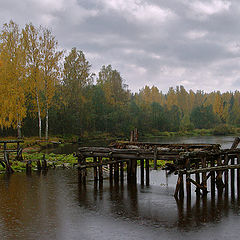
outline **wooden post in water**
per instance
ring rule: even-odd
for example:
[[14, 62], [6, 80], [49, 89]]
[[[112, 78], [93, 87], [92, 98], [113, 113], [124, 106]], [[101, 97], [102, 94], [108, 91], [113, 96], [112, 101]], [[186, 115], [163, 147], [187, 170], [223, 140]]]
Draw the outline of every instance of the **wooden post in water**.
[[[202, 174], [202, 178], [203, 188], [204, 186], [206, 190], [203, 190], [203, 195], [206, 195], [207, 193], [207, 179], [206, 172], [203, 172]], [[202, 168], [206, 168], [207, 166], [206, 161], [206, 157], [204, 157], [201, 159], [202, 163]]]
[[[186, 173], [186, 184], [187, 198], [187, 202], [191, 201], [191, 187], [190, 178], [190, 174], [188, 173]], [[186, 169], [187, 171], [190, 170], [190, 159], [186, 159]]]
[[183, 174], [181, 173], [179, 174], [180, 180], [180, 185], [179, 194], [179, 198], [182, 200], [184, 197], [184, 185]]
[[42, 166], [40, 160], [38, 158], [37, 163], [37, 170], [40, 171], [42, 170]]
[[103, 182], [103, 178], [102, 163], [102, 157], [98, 157], [98, 161], [99, 165], [98, 169], [99, 177], [99, 183], [102, 183]]
[[[200, 174], [198, 173], [195, 174], [195, 179], [198, 184], [200, 185]], [[200, 194], [200, 189], [198, 186], [196, 189], [196, 194], [199, 198]], [[195, 164], [195, 168], [198, 169], [199, 169], [199, 159], [197, 159]]]
[[146, 186], [149, 186], [149, 180], [150, 182], [149, 175], [149, 159], [145, 159], [145, 163], [146, 173]]
[[[211, 174], [211, 196], [214, 197], [215, 195], [215, 171], [212, 171]], [[211, 167], [214, 167], [215, 165], [215, 159], [212, 158], [211, 161]]]
[[[237, 190], [238, 200], [240, 197], [240, 169], [237, 169]], [[237, 164], [240, 164], [240, 154], [237, 154]]]
[[[224, 177], [225, 191], [225, 196], [228, 196], [228, 170], [227, 168], [224, 172]], [[224, 160], [224, 165], [228, 165], [229, 159], [228, 155], [226, 154], [225, 153]]]
[[[97, 166], [95, 166], [94, 169], [94, 182], [97, 182], [98, 178]], [[97, 157], [94, 157], [93, 160], [94, 163], [97, 163]]]
[[131, 171], [132, 173], [131, 178], [132, 176], [132, 180], [135, 184], [136, 181], [137, 173], [137, 161], [138, 160], [134, 159], [130, 161], [132, 161], [132, 170]]
[[121, 161], [120, 164], [120, 178], [122, 184], [124, 181], [124, 162]]
[[131, 179], [131, 167], [132, 169], [131, 164], [131, 160], [130, 160], [128, 161], [127, 162], [127, 182], [130, 183]]
[[[109, 164], [109, 181], [112, 182], [113, 178], [113, 164]], [[109, 159], [112, 160], [112, 158]]]
[[32, 170], [32, 161], [30, 160], [28, 160], [26, 164], [26, 174], [31, 174]]
[[45, 154], [43, 154], [42, 165], [42, 170], [47, 170], [48, 166], [47, 168], [47, 162], [45, 158]]
[[119, 182], [119, 163], [114, 163], [114, 182], [117, 183]]
[[158, 150], [156, 145], [154, 148], [154, 170], [157, 170], [157, 164]]
[[[231, 195], [234, 196], [235, 194], [235, 187], [234, 183], [235, 179], [235, 169], [232, 169], [230, 170], [231, 174]], [[235, 156], [231, 156], [231, 165], [234, 165], [235, 163]]]
[[[222, 194], [223, 188], [224, 186], [222, 178], [222, 171], [217, 171], [216, 176], [217, 174], [216, 179], [216, 185], [218, 192], [219, 198]], [[219, 155], [217, 159], [217, 166], [221, 166], [222, 164], [221, 159], [221, 155]]]
[[144, 159], [141, 159], [140, 162], [141, 176], [141, 185], [144, 185]]

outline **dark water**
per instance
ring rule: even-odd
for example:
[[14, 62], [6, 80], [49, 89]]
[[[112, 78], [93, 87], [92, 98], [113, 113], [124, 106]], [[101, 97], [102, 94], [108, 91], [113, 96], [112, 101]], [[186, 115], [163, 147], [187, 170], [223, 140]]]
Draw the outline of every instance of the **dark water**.
[[210, 196], [196, 200], [193, 193], [191, 205], [185, 202], [176, 202], [173, 196], [176, 180], [176, 176], [170, 176], [166, 178], [165, 171], [151, 171], [151, 187], [143, 187], [138, 183], [134, 185], [121, 184], [111, 185], [106, 178], [102, 187], [95, 187], [90, 173], [86, 187], [77, 183], [77, 170], [52, 170], [45, 174], [32, 173], [31, 177], [21, 173], [16, 173], [9, 177], [2, 175], [0, 177], [0, 239], [89, 239], [120, 239], [235, 239], [239, 239], [240, 221], [240, 204], [236, 197], [232, 198], [221, 197], [211, 200]]
[[[205, 198], [196, 199], [194, 189], [192, 189], [192, 201], [188, 204], [185, 197], [183, 202], [176, 201], [173, 196], [177, 179], [175, 175], [167, 176], [165, 171], [150, 171], [150, 187], [142, 187], [139, 183], [139, 170], [137, 183], [132, 185], [122, 184], [110, 184], [106, 174], [103, 186], [95, 186], [89, 171], [86, 187], [79, 184], [76, 170], [62, 170], [58, 169], [39, 174], [34, 171], [30, 177], [23, 173], [15, 173], [10, 176], [0, 174], [0, 239], [25, 239], [74, 239], [89, 240], [102, 239], [106, 240], [145, 239], [192, 239], [240, 239], [240, 201], [235, 188], [235, 193], [231, 195], [230, 188], [228, 196], [218, 196], [217, 192], [213, 200], [210, 194]], [[231, 146], [234, 137], [217, 138], [208, 136], [206, 143], [222, 143], [226, 147]], [[202, 142], [203, 138], [178, 139], [174, 141], [193, 142]]]

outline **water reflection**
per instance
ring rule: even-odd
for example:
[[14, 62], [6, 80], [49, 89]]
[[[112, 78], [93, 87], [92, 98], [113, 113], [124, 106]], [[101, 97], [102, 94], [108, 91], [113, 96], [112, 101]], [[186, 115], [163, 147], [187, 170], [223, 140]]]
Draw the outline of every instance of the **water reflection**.
[[174, 199], [173, 196], [163, 196], [159, 190], [159, 187], [144, 187], [136, 183], [126, 185], [120, 184], [110, 184], [106, 186], [105, 182], [103, 188], [94, 187], [90, 184], [84, 186], [79, 184], [78, 200], [80, 205], [85, 207], [92, 211], [95, 211], [102, 215], [110, 215], [115, 218], [119, 218], [149, 226], [150, 225], [156, 227], [177, 228], [189, 231], [202, 226], [202, 227], [209, 223], [217, 224], [230, 215], [234, 214], [238, 215], [240, 208], [240, 200], [234, 195], [219, 194], [214, 195], [202, 196], [197, 197], [193, 196], [191, 201], [187, 201], [187, 199], [179, 200]]
[[[167, 239], [191, 239], [190, 237], [198, 235], [195, 239], [202, 239], [209, 236], [209, 226], [214, 226], [214, 237], [222, 230], [222, 223], [226, 224], [231, 232], [238, 236], [238, 232], [234, 231], [240, 212], [240, 202], [237, 194], [233, 195], [218, 194], [214, 197], [209, 196], [196, 198], [193, 194], [191, 203], [187, 202], [186, 198], [182, 201], [176, 201], [173, 196], [176, 179], [169, 176], [166, 184], [165, 171], [152, 171], [150, 187], [141, 186], [140, 182], [130, 184], [118, 182], [111, 182], [106, 178], [102, 185], [96, 184], [91, 179], [91, 173], [85, 185], [77, 183], [77, 171], [67, 170], [49, 170], [46, 174], [33, 172], [29, 175], [22, 174], [6, 175], [0, 175], [0, 239], [79, 239], [80, 234], [82, 239], [119, 239], [159, 239], [160, 235]], [[179, 238], [182, 233], [186, 234]], [[192, 232], [188, 236], [187, 232]], [[203, 231], [199, 232], [200, 227]]]

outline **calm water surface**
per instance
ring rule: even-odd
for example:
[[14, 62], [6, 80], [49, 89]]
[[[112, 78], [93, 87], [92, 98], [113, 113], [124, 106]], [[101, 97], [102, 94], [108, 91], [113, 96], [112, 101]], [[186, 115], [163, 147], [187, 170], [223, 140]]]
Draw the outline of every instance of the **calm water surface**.
[[[15, 173], [10, 176], [0, 174], [0, 239], [79, 239], [84, 240], [105, 239], [109, 240], [142, 239], [239, 239], [240, 227], [240, 202], [235, 194], [227, 196], [220, 196], [216, 194], [216, 198], [212, 200], [210, 194], [205, 198], [196, 199], [192, 190], [192, 202], [187, 204], [186, 199], [182, 202], [177, 202], [173, 196], [177, 177], [173, 175], [167, 176], [165, 171], [150, 171], [150, 187], [141, 187], [138, 179], [137, 183], [132, 185], [122, 184], [110, 184], [106, 174], [103, 186], [95, 186], [92, 180], [92, 174], [88, 173], [88, 180], [86, 186], [78, 184], [77, 170], [62, 170], [58, 169], [39, 174], [34, 171], [30, 177], [23, 173]], [[225, 141], [232, 142], [233, 137]]]

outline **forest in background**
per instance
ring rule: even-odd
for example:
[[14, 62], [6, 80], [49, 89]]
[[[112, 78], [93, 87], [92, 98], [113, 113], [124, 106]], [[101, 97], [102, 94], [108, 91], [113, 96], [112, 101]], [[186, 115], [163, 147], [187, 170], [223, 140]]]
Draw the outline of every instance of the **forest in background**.
[[154, 86], [144, 86], [138, 93], [134, 93], [129, 90], [119, 71], [115, 69], [110, 65], [102, 67], [97, 74], [92, 72], [91, 65], [87, 60], [83, 51], [73, 48], [67, 53], [59, 49], [58, 42], [50, 30], [44, 27], [37, 27], [31, 24], [27, 24], [21, 29], [15, 22], [11, 21], [2, 26], [0, 33], [0, 132], [1, 136], [39, 136], [48, 139], [49, 134], [57, 136], [87, 136], [96, 134], [107, 133], [114, 136], [129, 136], [130, 131], [136, 127], [143, 134], [163, 135], [169, 132], [190, 132], [196, 129], [212, 129], [212, 134], [225, 134], [234, 133], [240, 129], [240, 91], [222, 93], [218, 91], [207, 93], [201, 90], [195, 92], [191, 90], [186, 91], [184, 86], [170, 87], [166, 94]]

